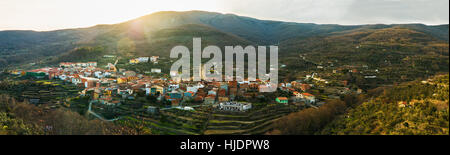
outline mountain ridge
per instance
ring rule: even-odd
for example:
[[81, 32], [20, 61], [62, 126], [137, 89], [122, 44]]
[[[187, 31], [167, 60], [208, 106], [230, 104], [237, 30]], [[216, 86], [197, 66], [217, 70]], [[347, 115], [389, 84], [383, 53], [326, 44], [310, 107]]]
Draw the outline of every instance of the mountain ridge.
[[[230, 40], [236, 40], [257, 45], [270, 45], [316, 37], [323, 37], [354, 31], [379, 30], [396, 27], [409, 29], [429, 35], [442, 41], [448, 43], [448, 24], [444, 25], [430, 26], [422, 24], [398, 24], [386, 25], [382, 24], [366, 25], [356, 25], [348, 26], [333, 24], [320, 24], [287, 22], [268, 20], [264, 20], [232, 14], [225, 14], [213, 12], [199, 11], [188, 11], [184, 12], [172, 11], [158, 12], [116, 24], [102, 24], [85, 28], [76, 28], [42, 32], [25, 30], [16, 30], [0, 31], [0, 54], [4, 58], [0, 58], [0, 68], [11, 65], [29, 62], [35, 62], [40, 58], [61, 55], [77, 47], [84, 46], [104, 46], [106, 50], [118, 53], [117, 45], [119, 41], [128, 39], [143, 47], [148, 47], [154, 45], [151, 44], [155, 34], [166, 29], [174, 29], [188, 25], [197, 25], [202, 26], [210, 32], [216, 34], [226, 34]], [[138, 48], [138, 53], [143, 53], [150, 52], [149, 54], [162, 52], [160, 51], [148, 51], [152, 48]], [[185, 33], [191, 35], [188, 37], [203, 37], [201, 36], [196, 36], [196, 33]], [[183, 31], [194, 31], [192, 27]], [[220, 39], [214, 38], [213, 40], [220, 42]], [[220, 35], [212, 35], [216, 37], [220, 37]], [[168, 51], [168, 47], [162, 50]]]

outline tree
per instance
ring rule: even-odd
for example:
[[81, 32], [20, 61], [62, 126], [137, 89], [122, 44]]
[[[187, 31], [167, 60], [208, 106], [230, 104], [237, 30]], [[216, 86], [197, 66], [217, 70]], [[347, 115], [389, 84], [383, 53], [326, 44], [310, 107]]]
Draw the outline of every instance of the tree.
[[281, 118], [273, 124], [273, 130], [267, 134], [273, 134], [294, 135], [309, 135], [314, 134], [322, 129], [325, 125], [333, 120], [337, 116], [343, 113], [346, 109], [346, 105], [343, 101], [337, 100], [329, 100], [326, 104], [318, 109], [310, 108], [303, 110], [299, 112], [293, 113]]

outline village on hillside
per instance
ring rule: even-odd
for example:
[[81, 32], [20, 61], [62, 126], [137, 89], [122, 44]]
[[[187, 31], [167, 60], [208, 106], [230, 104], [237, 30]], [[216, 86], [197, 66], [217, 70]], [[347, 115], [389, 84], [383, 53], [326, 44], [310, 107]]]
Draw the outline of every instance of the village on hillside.
[[[193, 82], [177, 81], [170, 79], [161, 77], [157, 78], [122, 69], [117, 69], [115, 64], [110, 63], [106, 66], [102, 67], [98, 67], [96, 62], [61, 62], [58, 67], [49, 67], [31, 70], [16, 70], [10, 71], [11, 74], [19, 76], [30, 77], [36, 79], [59, 80], [69, 83], [83, 89], [78, 93], [82, 96], [90, 96], [91, 100], [95, 100], [102, 104], [110, 106], [119, 106], [124, 99], [133, 100], [140, 94], [145, 94], [145, 96], [152, 96], [156, 98], [158, 102], [170, 103], [161, 106], [164, 107], [170, 106], [174, 107], [197, 104], [214, 105], [220, 106], [227, 105], [244, 106], [237, 101], [248, 100], [255, 97], [260, 98], [265, 98], [265, 94], [257, 92], [261, 86], [265, 86], [267, 83], [258, 79], [255, 81], [233, 82]], [[312, 93], [316, 83], [328, 83], [327, 80], [319, 78], [316, 72], [311, 75], [307, 75], [304, 79], [293, 81], [289, 83], [280, 83], [277, 90], [290, 95], [278, 96], [270, 101], [286, 105], [290, 104], [315, 106], [320, 105], [320, 100]], [[129, 64], [150, 63], [158, 63], [159, 56], [153, 56], [151, 57], [141, 57], [129, 60]], [[350, 89], [341, 89], [334, 94], [330, 94], [329, 96], [352, 93]], [[162, 73], [162, 69], [158, 68], [152, 68], [150, 73]], [[238, 111], [244, 111], [249, 108], [226, 108], [222, 107], [218, 109], [241, 109]], [[342, 81], [343, 86], [348, 85], [346, 81]], [[352, 69], [351, 72], [357, 72], [357, 69]], [[362, 89], [357, 91], [362, 94]]]
[[[177, 113], [173, 114], [169, 111], [178, 110], [199, 114], [204, 119], [208, 117], [207, 113], [213, 111], [213, 117], [226, 117], [227, 121], [221, 119], [217, 120], [217, 127], [209, 125], [207, 132], [216, 133], [220, 128], [219, 122], [224, 123], [237, 121], [233, 119], [242, 117], [257, 118], [261, 117], [264, 121], [253, 122], [252, 128], [260, 128], [259, 125], [264, 126], [282, 116], [308, 107], [317, 108], [325, 104], [328, 99], [338, 99], [343, 95], [354, 93], [364, 93], [361, 89], [353, 90], [348, 87], [348, 81], [341, 81], [339, 85], [331, 84], [328, 80], [320, 78], [318, 73], [313, 73], [295, 81], [279, 83], [276, 92], [268, 93], [260, 93], [258, 88], [267, 86], [267, 82], [259, 80], [253, 81], [208, 82], [204, 81], [197, 82], [173, 80], [160, 68], [152, 68], [145, 72], [151, 74], [140, 74], [132, 70], [118, 69], [117, 62], [108, 64], [99, 66], [97, 62], [60, 62], [58, 66], [27, 70], [9, 70], [10, 76], [38, 83], [38, 88], [27, 86], [26, 91], [19, 95], [25, 100], [36, 105], [50, 105], [51, 109], [63, 105], [77, 110], [82, 113], [86, 112], [101, 120], [110, 121], [139, 118], [152, 119], [163, 119], [164, 114], [176, 119], [186, 119], [196, 126], [194, 131], [198, 132], [203, 125], [195, 120], [195, 115], [189, 118]], [[126, 65], [149, 64], [157, 64], [161, 62], [157, 55], [150, 57], [141, 57], [129, 59]], [[43, 89], [41, 85], [46, 84], [63, 86], [64, 88], [56, 88], [47, 87]], [[266, 114], [259, 111], [274, 111]], [[158, 124], [154, 127], [163, 130]], [[356, 68], [349, 70], [357, 72]], [[104, 55], [105, 58], [114, 56]], [[181, 133], [176, 130], [172, 133]], [[153, 120], [156, 124], [161, 122]]]

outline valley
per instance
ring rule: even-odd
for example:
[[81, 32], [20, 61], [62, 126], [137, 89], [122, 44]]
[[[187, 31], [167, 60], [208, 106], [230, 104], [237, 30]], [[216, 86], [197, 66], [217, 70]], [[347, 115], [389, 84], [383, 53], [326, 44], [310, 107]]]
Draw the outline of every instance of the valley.
[[[448, 25], [427, 26], [422, 24], [360, 25], [352, 26], [309, 24], [262, 20], [229, 14], [199, 11], [177, 12], [167, 11], [152, 14], [122, 23], [109, 25], [98, 25], [93, 27], [42, 32], [26, 31], [0, 31], [0, 104], [1, 116], [16, 130], [0, 129], [0, 133], [19, 131], [15, 134], [71, 134], [65, 126], [85, 124], [87, 129], [80, 129], [73, 133], [84, 134], [188, 135], [252, 135], [273, 134], [296, 135], [325, 134], [448, 134], [448, 94], [442, 92], [448, 89], [449, 58]], [[223, 52], [225, 46], [279, 46], [279, 84], [275, 93], [262, 93], [257, 91], [260, 86], [266, 85], [267, 81], [224, 82], [188, 81], [179, 82], [170, 78], [170, 67], [178, 59], [170, 59], [170, 49], [181, 44], [193, 52], [193, 38], [202, 38], [202, 49], [210, 45], [219, 46]], [[405, 120], [389, 113], [386, 109], [393, 110]], [[406, 102], [405, 107], [410, 109], [399, 109], [399, 102]], [[26, 114], [22, 107], [39, 112]], [[421, 117], [434, 122], [428, 125]], [[412, 101], [420, 106], [408, 106]], [[55, 113], [61, 118], [47, 116]], [[210, 59], [200, 59], [202, 63]]]

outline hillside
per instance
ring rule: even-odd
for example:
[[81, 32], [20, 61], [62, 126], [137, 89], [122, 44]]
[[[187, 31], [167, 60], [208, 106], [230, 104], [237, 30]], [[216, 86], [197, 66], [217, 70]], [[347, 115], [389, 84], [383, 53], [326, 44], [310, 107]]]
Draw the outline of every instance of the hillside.
[[377, 97], [351, 110], [347, 113], [328, 125], [320, 134], [357, 135], [449, 135], [449, 76], [448, 75], [438, 76], [422, 82], [418, 81], [404, 84], [387, 89]]
[[[280, 44], [280, 57], [288, 58], [300, 51], [338, 52], [347, 51], [352, 51], [357, 43], [396, 41], [398, 48], [408, 46], [411, 41], [427, 48], [435, 48], [424, 44], [435, 43], [440, 47], [447, 48], [443, 53], [448, 55], [448, 25], [428, 26], [419, 24], [399, 25], [361, 25], [357, 26], [325, 25], [262, 20], [234, 15], [199, 11], [177, 12], [166, 11], [152, 14], [122, 23], [111, 25], [100, 25], [88, 28], [72, 29], [45, 32], [25, 31], [0, 31], [0, 68], [11, 67], [27, 63], [54, 63], [59, 57], [71, 55], [66, 53], [72, 52], [81, 47], [100, 47], [104, 49], [104, 53], [128, 57], [152, 55], [168, 56], [169, 50], [172, 46], [181, 44], [190, 45], [192, 37], [202, 37], [205, 44], [224, 45], [243, 45], [254, 44], [261, 45]], [[404, 30], [398, 33], [408, 39], [399, 41], [397, 34], [385, 30]], [[367, 60], [367, 56], [362, 55], [363, 60]], [[359, 38], [361, 34], [368, 38]], [[378, 40], [373, 41], [375, 35]], [[382, 37], [382, 34], [389, 34]], [[323, 50], [319, 48], [328, 48]]]
[[[326, 70], [317, 70], [317, 65], [327, 66], [334, 65], [327, 70], [339, 70], [345, 68], [344, 66], [368, 66], [363, 70], [379, 70], [378, 76], [379, 82], [386, 83], [409, 81], [421, 77], [431, 76], [437, 73], [448, 73], [449, 55], [448, 51], [449, 46], [448, 42], [437, 38], [429, 34], [402, 27], [392, 27], [390, 28], [363, 28], [347, 31], [333, 33], [327, 36], [319, 36], [311, 37], [306, 39], [300, 38], [291, 39], [281, 43], [280, 50], [283, 56], [281, 61], [285, 64], [288, 64], [288, 69], [297, 69], [298, 73], [289, 76], [293, 77], [304, 76], [302, 71], [325, 73]], [[305, 57], [305, 60], [299, 60], [299, 58]], [[372, 73], [362, 73], [366, 75]], [[308, 62], [311, 64], [304, 64]]]
[[249, 45], [253, 43], [234, 35], [222, 32], [210, 27], [208, 27], [201, 25], [183, 25], [178, 27], [162, 29], [154, 32], [150, 35], [139, 38], [132, 35], [120, 36], [124, 33], [115, 31], [106, 33], [98, 36], [87, 45], [98, 47], [97, 52], [93, 52], [88, 56], [82, 57], [83, 53], [76, 53], [75, 50], [62, 55], [53, 60], [52, 62], [56, 63], [69, 60], [76, 61], [84, 61], [89, 60], [96, 61], [101, 58], [105, 54], [110, 54], [117, 55], [128, 58], [139, 56], [150, 56], [154, 55], [169, 58], [171, 48], [182, 44], [192, 50], [192, 39], [195, 37], [202, 37], [202, 47], [205, 47], [209, 45], [216, 45], [220, 47], [223, 47], [227, 45]]
[[395, 86], [381, 87], [371, 90], [366, 94], [362, 94], [358, 95], [354, 94], [345, 96], [340, 99], [332, 100], [327, 101], [327, 104], [318, 108], [310, 108], [287, 115], [274, 122], [272, 130], [266, 133], [272, 135], [381, 135], [449, 135], [449, 74], [445, 75], [439, 75], [423, 81], [418, 80], [416, 81], [403, 83]]

